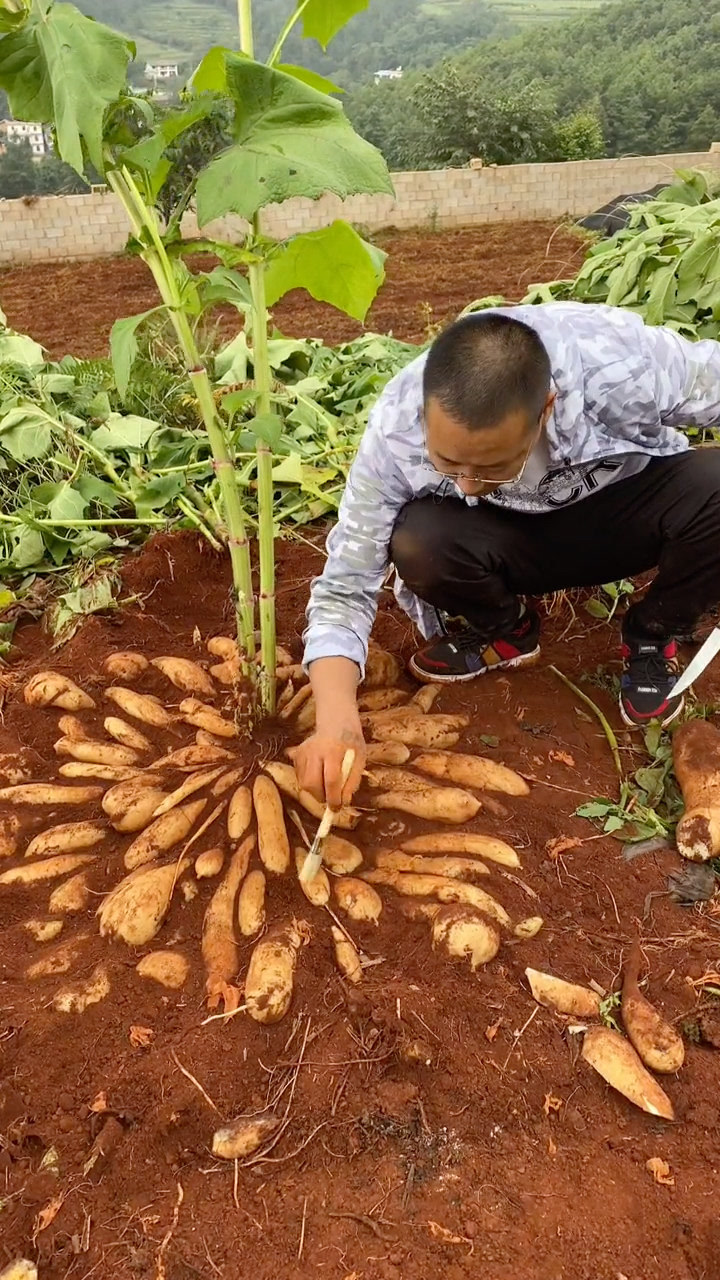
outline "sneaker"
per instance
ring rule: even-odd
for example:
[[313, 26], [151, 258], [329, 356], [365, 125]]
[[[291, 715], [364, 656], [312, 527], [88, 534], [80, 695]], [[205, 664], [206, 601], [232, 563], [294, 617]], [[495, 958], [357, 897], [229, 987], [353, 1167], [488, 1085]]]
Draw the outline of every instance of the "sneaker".
[[415, 654], [409, 664], [410, 672], [422, 683], [455, 683], [469, 681], [492, 670], [516, 667], [536, 660], [540, 652], [539, 640], [540, 624], [538, 614], [526, 610], [513, 628], [494, 636], [466, 626], [454, 633], [437, 638]]
[[672, 698], [672, 691], [680, 673], [677, 657], [677, 645], [675, 641], [659, 640], [625, 634], [623, 638], [622, 654], [625, 665], [619, 701], [622, 719], [629, 727], [643, 727], [654, 721], [659, 721], [665, 727], [674, 721], [681, 713], [684, 703], [684, 697]]

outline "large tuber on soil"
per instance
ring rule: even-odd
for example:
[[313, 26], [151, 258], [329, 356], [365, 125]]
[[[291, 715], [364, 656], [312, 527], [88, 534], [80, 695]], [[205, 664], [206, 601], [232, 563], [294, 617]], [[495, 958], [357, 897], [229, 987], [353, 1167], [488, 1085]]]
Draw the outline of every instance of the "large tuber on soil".
[[582, 1056], [602, 1077], [610, 1085], [635, 1105], [652, 1115], [669, 1120], [674, 1120], [674, 1111], [670, 1100], [657, 1082], [645, 1068], [635, 1050], [618, 1032], [604, 1026], [595, 1026], [585, 1033]]
[[706, 721], [694, 720], [678, 728], [673, 738], [673, 750], [675, 774], [683, 795], [685, 811], [676, 831], [677, 847], [682, 856], [692, 861], [705, 862], [720, 853], [720, 731]]
[[658, 1073], [672, 1073], [678, 1071], [683, 1064], [685, 1055], [683, 1039], [640, 992], [638, 982], [641, 959], [640, 945], [636, 942], [631, 949], [624, 973], [621, 1009], [624, 1026], [635, 1049], [646, 1066]]

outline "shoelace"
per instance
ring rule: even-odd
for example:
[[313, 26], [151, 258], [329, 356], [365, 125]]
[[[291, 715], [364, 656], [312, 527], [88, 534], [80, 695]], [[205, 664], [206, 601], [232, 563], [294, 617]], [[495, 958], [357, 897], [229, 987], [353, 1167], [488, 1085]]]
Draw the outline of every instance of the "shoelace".
[[628, 662], [629, 669], [637, 683], [650, 685], [654, 686], [665, 681], [673, 681], [677, 679], [678, 673], [674, 660], [665, 657], [661, 648], [654, 653], [632, 655]]

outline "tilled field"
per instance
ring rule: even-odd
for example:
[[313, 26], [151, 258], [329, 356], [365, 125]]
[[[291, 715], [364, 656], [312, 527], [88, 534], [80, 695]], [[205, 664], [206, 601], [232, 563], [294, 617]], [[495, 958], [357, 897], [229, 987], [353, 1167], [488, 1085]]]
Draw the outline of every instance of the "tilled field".
[[[367, 329], [422, 343], [433, 326], [453, 318], [469, 302], [481, 296], [502, 295], [517, 301], [532, 283], [573, 275], [583, 258], [585, 242], [577, 235], [548, 222], [492, 225], [437, 233], [413, 232], [379, 234], [376, 242], [388, 252], [387, 281], [368, 318]], [[0, 299], [11, 326], [43, 343], [54, 360], [69, 354], [90, 358], [106, 355], [110, 329], [116, 319], [151, 309], [158, 301], [151, 276], [140, 259], [121, 257], [81, 263], [30, 266], [0, 271]], [[331, 343], [348, 340], [361, 333], [361, 326], [300, 293], [291, 294], [273, 311], [278, 328], [291, 336], [320, 337]], [[237, 314], [228, 310], [219, 321], [229, 337], [237, 330]]]
[[[542, 665], [440, 693], [431, 712], [466, 715], [456, 749], [502, 762], [529, 780], [528, 796], [476, 791], [482, 806], [461, 828], [501, 840], [516, 849], [522, 866], [512, 871], [491, 861], [480, 885], [517, 921], [540, 915], [544, 926], [529, 940], [502, 924], [499, 954], [475, 973], [432, 948], [427, 919], [410, 919], [392, 886], [375, 881], [383, 908], [377, 925], [353, 922], [330, 903], [365, 957], [363, 981], [354, 985], [338, 973], [327, 908], [309, 904], [292, 873], [267, 876], [267, 929], [294, 922], [302, 935], [291, 1006], [281, 1022], [266, 1026], [246, 1013], [209, 1022], [202, 924], [221, 877], [199, 880], [184, 866], [165, 918], [151, 941], [133, 946], [98, 928], [97, 905], [126, 873], [130, 835], [108, 825], [100, 794], [75, 808], [3, 804], [21, 817], [18, 850], [2, 858], [1, 871], [23, 865], [26, 842], [55, 821], [96, 821], [108, 829], [83, 872], [87, 894], [74, 913], [47, 911], [53, 884], [0, 883], [0, 1264], [21, 1254], [38, 1258], [42, 1280], [104, 1276], [174, 1280], [245, 1275], [292, 1280], [315, 1274], [346, 1280], [425, 1280], [427, 1276], [599, 1280], [709, 1280], [717, 1271], [718, 1120], [717, 1057], [709, 1046], [688, 1042], [684, 1069], [662, 1081], [677, 1115], [674, 1123], [653, 1119], [613, 1093], [580, 1057], [578, 1024], [534, 1003], [523, 972], [529, 966], [612, 992], [633, 940], [639, 937], [650, 977], [647, 994], [680, 1027], [710, 1001], [698, 980], [719, 968], [718, 919], [712, 906], [681, 908], [667, 895], [667, 876], [679, 861], [670, 851], [624, 860], [620, 845], [572, 814], [577, 805], [618, 785], [605, 739], [548, 667], [552, 661], [572, 679], [615, 662], [615, 632], [559, 607], [545, 619]], [[152, 658], [172, 654], [209, 666], [208, 639], [231, 632], [226, 563], [189, 535], [157, 537], [123, 566], [125, 592], [137, 602], [105, 619], [90, 619], [68, 645], [54, 654], [35, 625], [20, 629], [17, 659], [5, 681], [0, 751], [22, 755], [36, 782], [70, 783], [54, 745], [63, 708], [27, 705], [21, 694], [32, 674], [49, 667], [74, 681], [96, 704], [75, 713], [90, 738], [102, 736], [105, 716], [117, 714], [104, 661], [119, 649]], [[437, 823], [375, 806], [377, 791], [363, 786], [356, 829], [342, 832], [363, 854], [360, 876], [380, 863], [379, 853], [437, 829]], [[309, 582], [322, 559], [305, 541], [284, 543], [279, 554], [279, 632], [296, 661]], [[129, 684], [180, 717], [164, 727], [132, 722], [148, 738], [147, 765], [195, 740], [181, 693], [154, 667]], [[213, 1132], [227, 1120], [268, 1109], [284, 1123], [274, 1144], [235, 1164], [213, 1158]], [[250, 747], [228, 738], [229, 756], [251, 776], [295, 739], [292, 723], [279, 722]], [[184, 985], [170, 990], [137, 972], [138, 961], [155, 950], [179, 952], [188, 967]], [[384, 597], [375, 638], [402, 661], [414, 644], [406, 618]], [[83, 1012], [64, 1012], [57, 993], [82, 986], [102, 972], [108, 990]], [[255, 940], [237, 936], [232, 984], [240, 996]], [[26, 924], [62, 918], [60, 938], [38, 943]], [[218, 686], [206, 700], [227, 715], [227, 691]], [[212, 838], [228, 858], [222, 816]], [[621, 735], [623, 759], [633, 761], [631, 738]], [[604, 693], [593, 690], [612, 719], [617, 715]], [[410, 697], [413, 687], [402, 675], [396, 683]], [[56, 955], [59, 965], [31, 968]]]

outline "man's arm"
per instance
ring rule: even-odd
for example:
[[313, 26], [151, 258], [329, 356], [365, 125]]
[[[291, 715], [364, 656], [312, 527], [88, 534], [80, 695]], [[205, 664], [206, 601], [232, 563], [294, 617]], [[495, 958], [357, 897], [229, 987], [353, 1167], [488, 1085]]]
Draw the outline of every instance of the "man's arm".
[[[294, 755], [300, 785], [334, 807], [349, 800], [359, 784], [365, 762], [365, 747], [357, 704], [357, 687], [363, 676], [369, 638], [377, 608], [377, 597], [387, 570], [392, 531], [400, 508], [412, 497], [412, 488], [400, 471], [386, 443], [380, 424], [386, 406], [382, 396], [372, 413], [369, 424], [349, 476], [337, 523], [327, 540], [328, 557], [323, 574], [314, 582], [308, 612], [304, 660], [309, 669], [316, 705], [316, 732]], [[349, 746], [356, 750], [356, 765], [343, 792], [340, 781], [341, 763]]]
[[662, 426], [707, 428], [720, 424], [720, 343], [710, 339], [692, 342], [669, 329], [646, 326], [645, 333], [648, 354], [653, 366], [656, 386], [656, 397]]

